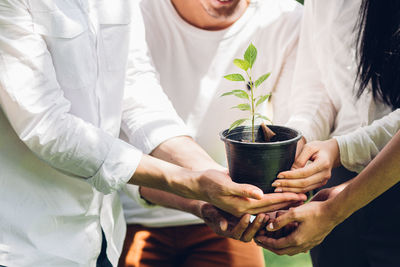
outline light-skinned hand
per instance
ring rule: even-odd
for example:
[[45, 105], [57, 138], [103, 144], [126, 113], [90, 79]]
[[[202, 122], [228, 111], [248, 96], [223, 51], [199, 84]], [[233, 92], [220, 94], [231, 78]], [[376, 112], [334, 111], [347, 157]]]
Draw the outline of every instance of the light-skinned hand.
[[272, 186], [276, 187], [275, 192], [288, 192], [305, 193], [307, 192], [325, 185], [331, 176], [331, 169], [340, 165], [340, 154], [338, 145], [336, 139], [331, 139], [326, 141], [316, 141], [305, 144], [297, 156], [291, 170], [279, 173]]

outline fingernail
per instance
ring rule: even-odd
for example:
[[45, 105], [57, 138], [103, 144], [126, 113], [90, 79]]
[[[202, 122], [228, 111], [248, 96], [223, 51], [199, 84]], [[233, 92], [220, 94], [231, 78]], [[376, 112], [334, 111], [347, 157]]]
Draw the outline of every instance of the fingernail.
[[282, 192], [283, 191], [282, 188], [277, 188], [273, 191], [276, 192]]
[[272, 185], [274, 187], [280, 186], [282, 184], [279, 182], [273, 182]]
[[259, 223], [262, 223], [264, 220], [265, 216], [260, 216], [258, 220]]
[[276, 177], [279, 178], [284, 178], [284, 175], [280, 174]]
[[272, 230], [274, 229], [273, 223], [271, 222], [267, 227]]
[[225, 228], [225, 223], [222, 221], [220, 221], [219, 224], [221, 230], [223, 231], [227, 230]]

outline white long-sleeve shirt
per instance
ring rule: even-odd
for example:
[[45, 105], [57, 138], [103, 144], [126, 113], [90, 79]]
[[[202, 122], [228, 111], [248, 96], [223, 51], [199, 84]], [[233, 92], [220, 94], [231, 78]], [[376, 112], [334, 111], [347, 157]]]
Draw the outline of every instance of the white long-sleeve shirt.
[[[355, 95], [357, 86], [354, 87], [356, 76], [357, 61], [355, 55], [355, 31], [361, 0], [327, 0], [323, 1], [313, 0], [307, 0], [301, 27], [298, 54], [291, 95], [291, 117], [286, 125], [300, 130], [307, 141], [323, 140], [334, 136], [338, 141], [340, 150], [341, 163], [351, 171], [361, 171], [369, 162], [390, 139], [400, 127], [400, 113], [396, 110], [389, 116], [384, 116], [391, 112], [390, 108], [381, 102], [374, 100], [371, 93], [367, 91], [358, 99]], [[377, 118], [381, 121], [368, 126]]]
[[[117, 0], [109, 1], [43, 1], [5, 0], [0, 6], [0, 266], [95, 266], [101, 245], [101, 227], [104, 231], [108, 243], [107, 256], [116, 267], [125, 234], [125, 225], [119, 200], [114, 192], [127, 182], [133, 174], [142, 156], [141, 150], [147, 153], [163, 141], [173, 136], [187, 134], [184, 126], [161, 89], [147, 52], [141, 15], [137, 8], [132, 10], [130, 1]], [[120, 122], [131, 144], [118, 140]]]
[[[234, 58], [242, 58], [246, 49], [251, 42], [258, 48], [258, 54], [253, 69], [254, 78], [271, 71], [271, 77], [257, 90], [261, 93], [272, 92], [273, 119], [275, 124], [284, 124], [287, 119], [287, 99], [290, 94], [301, 15], [301, 5], [291, 0], [252, 0], [242, 17], [229, 28], [218, 31], [209, 31], [200, 29], [189, 24], [181, 18], [169, 0], [145, 0], [140, 3], [146, 29], [146, 37], [156, 68], [159, 73], [162, 87], [171, 100], [179, 115], [183, 118], [196, 141], [219, 163], [225, 165], [226, 159], [224, 144], [219, 137], [219, 132], [229, 127], [232, 122], [240, 118], [248, 116], [245, 112], [230, 109], [242, 101], [232, 96], [218, 97], [222, 94], [234, 89], [245, 89], [244, 83], [232, 82], [221, 78], [226, 74], [242, 72], [232, 62]], [[127, 223], [140, 224], [153, 227], [174, 226], [201, 223], [200, 219], [190, 214], [157, 206], [148, 206], [139, 196], [137, 187], [128, 185], [127, 191], [134, 201], [125, 195], [121, 196]]]

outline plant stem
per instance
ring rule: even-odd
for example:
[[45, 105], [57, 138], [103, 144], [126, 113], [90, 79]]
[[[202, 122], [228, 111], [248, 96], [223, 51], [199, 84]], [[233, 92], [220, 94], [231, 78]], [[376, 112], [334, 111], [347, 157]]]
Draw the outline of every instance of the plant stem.
[[255, 118], [254, 114], [255, 114], [254, 102], [255, 102], [253, 89], [254, 87], [254, 85], [252, 81], [251, 77], [246, 70], [247, 77], [248, 75], [250, 85], [251, 93], [251, 113], [252, 129], [251, 127], [252, 133], [252, 140], [251, 140], [254, 144], [255, 140], [255, 131], [254, 126]]

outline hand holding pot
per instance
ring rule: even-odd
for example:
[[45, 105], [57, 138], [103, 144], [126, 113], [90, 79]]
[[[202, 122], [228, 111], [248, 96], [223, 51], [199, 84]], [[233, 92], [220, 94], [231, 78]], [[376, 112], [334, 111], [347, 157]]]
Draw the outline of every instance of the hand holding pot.
[[335, 210], [330, 207], [329, 199], [334, 198], [346, 185], [342, 185], [337, 187], [321, 190], [309, 203], [290, 209], [286, 212], [280, 214], [274, 220], [270, 214], [271, 219], [266, 229], [270, 233], [262, 232], [255, 239], [256, 243], [264, 248], [269, 250], [279, 255], [287, 254], [288, 255], [294, 255], [298, 253], [305, 252], [322, 242], [325, 237], [331, 232], [334, 227], [342, 221], [341, 219], [336, 217]]
[[247, 213], [250, 214], [257, 214], [277, 210], [294, 204], [306, 200], [306, 196], [303, 194], [290, 193], [292, 192], [263, 194], [262, 190], [253, 185], [247, 184], [239, 184], [232, 181], [228, 174], [220, 171], [212, 170], [208, 170], [203, 172], [200, 172], [199, 177], [196, 177], [197, 187], [198, 196], [193, 198], [200, 199], [210, 203], [223, 210], [237, 217], [239, 217]]
[[[331, 169], [340, 165], [340, 154], [338, 145], [336, 139], [331, 139], [326, 141], [316, 141], [305, 144], [303, 148], [296, 158], [291, 170], [282, 172], [277, 175], [278, 179], [273, 182], [272, 186], [276, 187], [275, 192], [284, 192], [282, 191], [299, 192], [304, 193], [319, 187], [324, 186], [331, 176]], [[307, 164], [308, 160], [312, 163]]]

